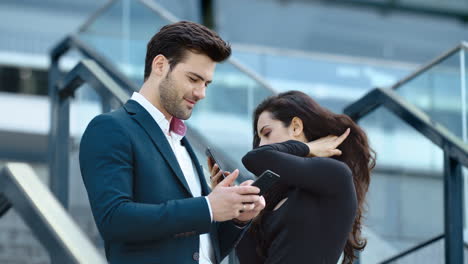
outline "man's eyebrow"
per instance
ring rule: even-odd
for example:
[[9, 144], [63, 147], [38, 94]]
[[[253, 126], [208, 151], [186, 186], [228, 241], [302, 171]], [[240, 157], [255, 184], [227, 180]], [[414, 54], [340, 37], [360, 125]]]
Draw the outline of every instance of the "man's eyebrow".
[[[205, 79], [203, 77], [196, 73], [192, 72], [187, 72], [190, 74], [195, 75], [195, 76], [203, 81], [205, 81]], [[212, 82], [212, 80], [207, 80], [206, 83], [208, 84]]]

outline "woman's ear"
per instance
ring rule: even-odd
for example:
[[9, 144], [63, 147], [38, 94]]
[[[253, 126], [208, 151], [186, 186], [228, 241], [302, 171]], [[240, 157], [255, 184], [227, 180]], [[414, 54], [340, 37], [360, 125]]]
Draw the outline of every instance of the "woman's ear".
[[292, 133], [292, 137], [293, 136], [297, 138], [301, 138], [303, 135], [303, 131], [304, 129], [302, 120], [298, 117], [294, 117], [291, 122], [290, 129]]

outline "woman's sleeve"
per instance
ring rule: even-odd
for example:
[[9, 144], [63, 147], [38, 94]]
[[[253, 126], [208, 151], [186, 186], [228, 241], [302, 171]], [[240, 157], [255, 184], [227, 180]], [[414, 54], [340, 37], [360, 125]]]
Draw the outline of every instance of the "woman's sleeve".
[[309, 147], [304, 143], [293, 140], [285, 142], [262, 146], [249, 152], [243, 157], [242, 162], [247, 169], [258, 176], [266, 170], [270, 170], [280, 175], [280, 181], [285, 184], [319, 194], [335, 195], [349, 189], [350, 186], [353, 186], [352, 173], [348, 166], [342, 162], [331, 158], [313, 157], [306, 157], [309, 153]]

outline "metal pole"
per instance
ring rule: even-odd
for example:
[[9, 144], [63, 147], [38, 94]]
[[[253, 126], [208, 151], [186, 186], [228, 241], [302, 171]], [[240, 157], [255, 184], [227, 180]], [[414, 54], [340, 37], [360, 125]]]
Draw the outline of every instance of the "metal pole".
[[70, 97], [64, 98], [57, 95], [55, 102], [56, 106], [54, 108], [56, 112], [52, 114], [56, 117], [52, 120], [55, 128], [55, 132], [54, 145], [52, 151], [53, 160], [52, 161], [54, 165], [51, 168], [51, 190], [64, 208], [68, 209], [69, 201], [69, 163], [70, 141]]
[[51, 56], [51, 64], [49, 72], [49, 78], [48, 82], [49, 90], [49, 94], [51, 109], [50, 129], [49, 138], [49, 154], [50, 182], [50, 187], [52, 192], [63, 206], [67, 209], [68, 207], [68, 197], [69, 151], [69, 111], [70, 113], [69, 99], [62, 99], [59, 95], [57, 87], [58, 81], [62, 75], [59, 68], [59, 56]]
[[214, 30], [215, 30], [216, 27], [215, 22], [214, 12], [215, 13], [213, 0], [204, 0], [200, 1], [200, 6], [202, 17], [202, 21], [203, 25]]
[[463, 180], [461, 170], [461, 165], [455, 160], [450, 157], [447, 152], [444, 152], [444, 209], [445, 231], [445, 263], [456, 264], [463, 264], [463, 216]]
[[107, 96], [102, 95], [101, 98], [101, 107], [102, 113], [106, 113], [111, 111], [111, 100], [110, 96], [105, 95]]

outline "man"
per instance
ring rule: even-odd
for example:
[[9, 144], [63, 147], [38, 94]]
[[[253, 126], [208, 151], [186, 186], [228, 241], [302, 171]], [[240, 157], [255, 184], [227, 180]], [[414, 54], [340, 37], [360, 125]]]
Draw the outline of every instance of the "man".
[[96, 223], [105, 243], [106, 256], [111, 264], [129, 263], [176, 264], [194, 263], [213, 264], [219, 263], [233, 248], [246, 229], [245, 225], [265, 207], [265, 200], [258, 195], [259, 189], [246, 182], [238, 186], [231, 186], [238, 175], [238, 170], [234, 171], [210, 193], [198, 161], [188, 141], [184, 136], [186, 128], [182, 120], [189, 119], [197, 102], [205, 97], [205, 91], [213, 76], [216, 64], [228, 58], [231, 52], [230, 46], [215, 33], [202, 25], [183, 21], [163, 27], [148, 43], [145, 65], [145, 80], [139, 93], [134, 93], [129, 101], [122, 107], [113, 112], [100, 115], [93, 119], [83, 135], [80, 148], [80, 167]]

